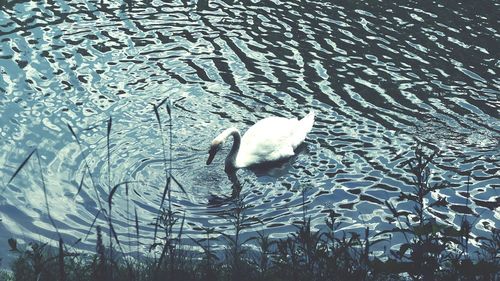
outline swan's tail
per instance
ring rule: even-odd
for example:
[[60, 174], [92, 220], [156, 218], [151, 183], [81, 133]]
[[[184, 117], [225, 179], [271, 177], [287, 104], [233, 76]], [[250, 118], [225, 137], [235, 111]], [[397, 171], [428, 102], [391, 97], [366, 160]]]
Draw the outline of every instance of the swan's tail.
[[312, 109], [305, 117], [300, 120], [293, 139], [293, 143], [292, 145], [294, 149], [302, 143], [305, 139], [307, 134], [312, 130], [313, 124], [315, 120], [315, 113]]
[[315, 113], [312, 109], [304, 118], [300, 120], [300, 125], [307, 133], [310, 132], [313, 126], [313, 124], [315, 120]]

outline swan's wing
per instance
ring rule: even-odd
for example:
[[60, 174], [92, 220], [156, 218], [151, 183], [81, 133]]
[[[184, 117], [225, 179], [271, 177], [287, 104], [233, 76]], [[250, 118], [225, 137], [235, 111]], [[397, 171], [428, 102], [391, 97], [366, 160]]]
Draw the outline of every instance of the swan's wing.
[[292, 145], [294, 149], [300, 145], [305, 139], [307, 134], [312, 130], [313, 124], [315, 120], [315, 113], [316, 112], [312, 111], [309, 113], [303, 118], [299, 121], [298, 122], [297, 127], [294, 129], [293, 136], [291, 139]]
[[295, 139], [297, 134], [296, 131], [301, 122], [296, 119], [290, 119], [278, 117], [268, 117], [256, 123], [256, 124], [249, 128], [242, 138], [240, 149], [237, 156], [236, 165], [240, 167], [243, 167], [262, 162], [278, 160], [282, 158], [293, 156], [296, 141]]

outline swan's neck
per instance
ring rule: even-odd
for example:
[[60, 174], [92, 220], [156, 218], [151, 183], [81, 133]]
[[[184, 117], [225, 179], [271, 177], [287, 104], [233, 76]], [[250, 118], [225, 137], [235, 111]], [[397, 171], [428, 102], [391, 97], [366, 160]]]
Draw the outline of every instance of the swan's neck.
[[230, 129], [226, 129], [223, 133], [221, 133], [220, 137], [225, 140], [226, 139], [230, 136], [232, 136], [233, 140], [233, 144], [231, 149], [227, 157], [226, 156], [225, 167], [226, 172], [234, 171], [236, 168], [236, 158], [240, 147], [241, 141], [241, 136], [239, 132], [236, 128], [228, 128]]

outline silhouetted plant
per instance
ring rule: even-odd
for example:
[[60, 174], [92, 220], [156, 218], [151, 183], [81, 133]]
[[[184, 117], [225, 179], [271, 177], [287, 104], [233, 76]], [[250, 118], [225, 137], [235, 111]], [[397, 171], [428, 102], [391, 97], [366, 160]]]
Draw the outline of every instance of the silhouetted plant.
[[218, 259], [211, 246], [211, 241], [216, 239], [210, 236], [216, 233], [215, 228], [202, 228], [206, 235], [206, 238], [199, 239], [195, 239], [191, 238], [204, 252], [202, 263], [200, 264], [201, 274], [201, 280], [213, 281], [217, 280], [217, 275], [215, 267], [215, 263]]
[[[386, 201], [386, 205], [398, 223], [394, 229], [380, 232], [376, 235], [391, 233], [400, 233], [404, 236], [406, 243], [401, 244], [396, 252], [391, 249], [389, 259], [385, 262], [375, 259], [372, 266], [375, 273], [397, 274], [405, 272], [414, 280], [449, 280], [450, 276], [455, 276], [453, 280], [468, 280], [473, 279], [477, 276], [484, 276], [493, 277], [494, 268], [498, 269], [498, 263], [491, 262], [486, 266], [481, 262], [474, 264], [467, 255], [468, 245], [472, 230], [472, 224], [463, 216], [459, 230], [448, 224], [439, 222], [432, 216], [434, 212], [433, 208], [447, 208], [447, 201], [439, 196], [436, 201], [428, 196], [431, 192], [448, 187], [448, 183], [444, 181], [432, 184], [430, 180], [431, 171], [430, 166], [439, 152], [434, 151], [429, 154], [425, 152], [423, 147], [419, 143], [415, 150], [415, 157], [405, 162], [413, 175], [413, 192], [401, 192], [399, 200], [415, 203], [413, 213], [398, 210], [391, 202]], [[483, 242], [483, 249], [490, 242], [494, 240], [493, 235], [491, 239], [486, 238]], [[484, 269], [480, 273], [472, 270], [480, 267]], [[467, 194], [469, 189], [469, 178], [467, 184]]]
[[254, 258], [253, 262], [256, 267], [257, 265], [258, 271], [258, 280], [267, 280], [271, 274], [270, 274], [269, 270], [270, 262], [270, 256], [277, 241], [270, 240], [272, 239], [267, 235], [262, 232], [257, 232], [257, 236], [254, 240], [258, 247], [258, 256]]
[[[322, 225], [316, 230], [307, 214], [306, 189], [302, 189], [302, 221], [296, 223], [296, 230], [283, 239], [272, 239], [261, 231], [250, 237], [245, 230], [260, 220], [246, 214], [248, 207], [239, 195], [232, 197], [227, 211], [220, 215], [231, 224], [230, 232], [217, 231], [213, 228], [201, 228], [207, 238], [191, 239], [203, 252], [185, 250], [182, 237], [185, 225], [183, 214], [172, 210], [171, 186], [175, 182], [184, 191], [183, 186], [172, 176], [172, 130], [171, 103], [166, 98], [160, 105], [165, 103], [169, 115], [170, 157], [166, 157], [167, 145], [163, 142], [163, 157], [165, 172], [165, 185], [156, 221], [152, 249], [157, 247], [161, 250], [160, 258], [142, 257], [124, 253], [112, 223], [112, 201], [120, 185], [126, 185], [127, 205], [127, 219], [129, 214], [128, 182], [119, 183], [111, 188], [110, 147], [111, 118], [108, 122], [107, 140], [108, 209], [103, 208], [92, 174], [84, 155], [85, 172], [81, 179], [75, 197], [84, 186], [84, 178], [89, 174], [96, 193], [99, 209], [90, 227], [87, 237], [100, 214], [104, 215], [110, 231], [110, 249], [114, 244], [121, 252], [105, 248], [101, 227], [97, 226], [97, 240], [94, 254], [69, 253], [60, 235], [58, 247], [53, 251], [45, 244], [31, 242], [26, 246], [19, 246], [16, 239], [8, 239], [10, 250], [18, 255], [11, 267], [12, 275], [0, 273], [0, 280], [56, 280], [67, 281], [104, 280], [115, 281], [204, 280], [270, 280], [275, 281], [314, 280], [406, 280], [408, 276], [415, 280], [495, 280], [499, 279], [500, 233], [497, 229], [490, 227], [491, 236], [473, 236], [474, 222], [469, 215], [463, 215], [459, 227], [435, 220], [435, 208], [447, 208], [447, 201], [442, 198], [432, 199], [430, 193], [449, 186], [445, 181], [431, 182], [431, 166], [438, 155], [436, 151], [427, 152], [421, 145], [417, 146], [414, 157], [405, 163], [413, 177], [411, 190], [402, 192], [398, 199], [413, 204], [411, 212], [398, 210], [391, 199], [385, 202], [393, 217], [395, 228], [372, 235], [369, 228], [365, 228], [363, 233], [340, 231], [339, 215], [332, 210], [325, 221], [326, 229]], [[382, 234], [401, 234], [405, 241], [395, 250], [389, 250], [389, 256], [373, 256], [371, 252], [375, 244], [385, 241]], [[35, 148], [16, 170], [9, 180], [10, 184], [33, 155], [38, 159], [47, 212], [58, 234], [58, 230], [51, 217], [39, 153]], [[224, 257], [219, 259], [220, 252], [214, 249], [214, 241], [221, 243], [226, 249]], [[481, 244], [481, 249], [470, 254], [469, 244], [472, 239]], [[137, 244], [139, 248], [139, 218], [134, 207]], [[157, 105], [154, 109], [161, 132], [161, 124]], [[470, 175], [467, 184], [467, 208], [469, 203]], [[82, 152], [81, 145], [72, 128], [68, 125]], [[168, 200], [168, 205], [163, 209], [163, 200]], [[255, 246], [258, 250], [251, 250], [250, 243]], [[130, 231], [127, 230], [130, 244]]]
[[245, 258], [246, 253], [245, 244], [256, 238], [251, 237], [241, 241], [241, 231], [251, 226], [253, 222], [258, 220], [254, 217], [250, 217], [246, 216], [245, 212], [248, 206], [244, 204], [242, 198], [237, 198], [233, 203], [233, 208], [230, 210], [220, 215], [220, 216], [228, 221], [232, 225], [234, 232], [233, 236], [221, 231], [219, 232], [222, 236], [227, 246], [226, 259], [232, 262], [229, 264], [232, 278], [232, 280], [246, 280], [249, 276], [251, 272], [248, 269], [249, 260]]
[[108, 278], [107, 270], [108, 266], [107, 258], [105, 254], [105, 247], [103, 243], [102, 236], [102, 232], [100, 226], [97, 226], [96, 229], [97, 233], [96, 250], [97, 255], [96, 256], [93, 263], [93, 277], [96, 281], [105, 280]]

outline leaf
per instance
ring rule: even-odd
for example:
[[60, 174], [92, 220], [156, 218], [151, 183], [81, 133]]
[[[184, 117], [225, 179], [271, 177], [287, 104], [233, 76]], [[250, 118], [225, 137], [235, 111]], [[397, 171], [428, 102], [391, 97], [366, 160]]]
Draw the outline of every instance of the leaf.
[[412, 247], [411, 244], [407, 243], [403, 243], [405, 244], [402, 244], [399, 250], [399, 254], [401, 258], [405, 256], [406, 251]]
[[135, 216], [135, 225], [137, 238], [139, 238], [139, 226], [137, 213], [137, 209], [136, 206], [134, 210]]
[[107, 124], [107, 134], [109, 140], [109, 136], [111, 132], [112, 124], [112, 118], [110, 115], [110, 117]]
[[171, 109], [172, 103], [171, 99], [168, 99], [168, 102], [166, 104], [167, 113], [168, 113], [170, 119], [171, 117]]
[[72, 245], [72, 246], [76, 246], [78, 244], [82, 241], [82, 238], [80, 238], [76, 240]]
[[67, 123], [67, 125], [71, 133], [77, 142], [78, 145], [80, 145], [79, 139], [78, 138], [75, 132], [69, 123]]
[[171, 184], [171, 179], [170, 175], [167, 179], [163, 194], [162, 193], [162, 197], [159, 208], [160, 208], [161, 211], [161, 209], [165, 200], [167, 192], [170, 188]]
[[101, 211], [99, 210], [96, 215], [85, 237], [84, 240], [86, 240], [92, 229], [97, 219], [100, 214]]
[[373, 237], [376, 237], [384, 234], [401, 233], [412, 233], [412, 231], [408, 229], [403, 229], [396, 227], [390, 230], [386, 230], [380, 231], [381, 232], [375, 234]]
[[78, 195], [81, 190], [83, 186], [84, 179], [85, 177], [86, 172], [85, 169], [80, 182], [76, 193], [74, 197], [74, 199], [75, 199], [77, 195]]
[[119, 186], [121, 185], [130, 183], [130, 181], [124, 181], [126, 182], [122, 182], [115, 185], [112, 189], [108, 197], [108, 204], [110, 207], [111, 210], [112, 197], [114, 196], [114, 194]]
[[248, 238], [241, 243], [241, 245], [247, 244], [246, 243], [257, 239], [257, 237], [250, 237]]
[[8, 182], [9, 185], [12, 181], [20, 171], [25, 165], [31, 157], [35, 152], [37, 149], [35, 148], [28, 156], [16, 170]]
[[423, 236], [428, 235], [432, 233], [432, 228], [429, 224], [425, 224], [421, 226], [419, 225], [413, 227], [413, 231], [415, 235]]
[[120, 242], [118, 239], [117, 235], [112, 224], [110, 222], [109, 226], [110, 224], [110, 228], [113, 235], [118, 245], [121, 247]]
[[183, 231], [185, 220], [185, 214], [184, 212], [182, 219], [180, 229], [178, 234], [178, 238], [180, 242], [181, 238]]
[[59, 238], [61, 238], [61, 236], [58, 229], [56, 224], [51, 215], [50, 210], [49, 204], [48, 202], [47, 189], [44, 178], [40, 155], [39, 154], [37, 149], [35, 152], [39, 168], [41, 181], [44, 194], [45, 203], [47, 210], [47, 214], [49, 219], [51, 223], [55, 229]]
[[153, 109], [158, 123], [160, 127], [161, 130], [161, 125], [160, 118], [157, 106], [153, 104]]
[[175, 178], [172, 174], [172, 178], [174, 181], [181, 189], [184, 193], [185, 194], [187, 194], [184, 188], [180, 182], [175, 179]]
[[387, 200], [385, 200], [385, 204], [391, 212], [395, 218], [396, 216], [397, 218], [398, 214], [393, 204]]
[[134, 189], [133, 188], [133, 192], [138, 196], [142, 198], [141, 194], [137, 193], [139, 192], [137, 191]]
[[17, 247], [17, 240], [13, 238], [9, 238], [8, 241], [8, 243], [11, 249], [10, 250], [10, 251], [14, 251], [19, 252], [18, 248]]
[[174, 105], [177, 103], [182, 101], [186, 99], [186, 97], [182, 97], [173, 102], [171, 103]]
[[167, 97], [163, 99], [157, 106], [158, 108], [162, 106], [169, 98], [170, 97]]
[[435, 201], [428, 206], [429, 207], [435, 207], [433, 206], [440, 207], [445, 207], [449, 204], [448, 203], [445, 197], [438, 196], [438, 197], [437, 201]]

